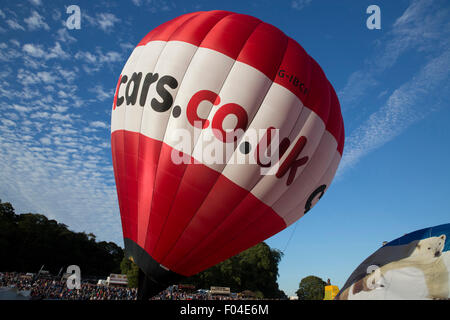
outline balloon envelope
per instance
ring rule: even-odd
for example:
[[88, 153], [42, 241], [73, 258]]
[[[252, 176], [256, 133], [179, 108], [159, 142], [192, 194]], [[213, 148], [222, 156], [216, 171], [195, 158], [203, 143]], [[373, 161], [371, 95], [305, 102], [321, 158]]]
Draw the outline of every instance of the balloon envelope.
[[111, 140], [113, 162], [126, 251], [147, 275], [151, 275], [155, 281], [168, 281], [175, 275], [191, 276], [272, 236], [298, 220], [320, 199], [331, 183], [341, 158], [344, 142], [344, 126], [336, 93], [319, 66], [298, 43], [273, 26], [251, 16], [222, 11], [187, 13], [159, 26], [146, 35], [131, 54], [118, 80], [112, 111]]
[[356, 270], [352, 273], [339, 294], [335, 299], [348, 300], [411, 299], [450, 299], [450, 240], [450, 223], [437, 226], [423, 229], [407, 234], [384, 245], [360, 264]]

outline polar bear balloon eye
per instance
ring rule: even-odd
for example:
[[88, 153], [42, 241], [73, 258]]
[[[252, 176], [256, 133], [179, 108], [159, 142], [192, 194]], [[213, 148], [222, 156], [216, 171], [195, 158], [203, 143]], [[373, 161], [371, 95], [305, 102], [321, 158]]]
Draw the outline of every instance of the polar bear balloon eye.
[[432, 248], [428, 247], [428, 251], [429, 250]]

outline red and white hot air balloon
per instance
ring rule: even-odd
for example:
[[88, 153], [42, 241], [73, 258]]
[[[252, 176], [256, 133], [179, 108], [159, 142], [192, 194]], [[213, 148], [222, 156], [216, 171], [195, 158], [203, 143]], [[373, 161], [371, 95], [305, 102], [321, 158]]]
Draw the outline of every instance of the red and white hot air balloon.
[[[319, 66], [298, 43], [273, 26], [251, 16], [224, 11], [210, 11], [185, 14], [159, 26], [146, 35], [131, 54], [119, 78], [113, 104], [111, 130], [112, 155], [126, 251], [155, 287], [162, 288], [178, 277], [193, 275], [226, 259], [276, 234], [299, 219], [320, 199], [331, 183], [341, 158], [344, 144], [344, 125], [336, 93]], [[269, 150], [279, 154], [275, 162], [263, 162], [260, 155]], [[278, 143], [263, 147], [262, 140], [272, 143], [275, 138], [275, 131]], [[204, 154], [218, 156], [213, 162]], [[272, 170], [265, 173], [268, 165]]]

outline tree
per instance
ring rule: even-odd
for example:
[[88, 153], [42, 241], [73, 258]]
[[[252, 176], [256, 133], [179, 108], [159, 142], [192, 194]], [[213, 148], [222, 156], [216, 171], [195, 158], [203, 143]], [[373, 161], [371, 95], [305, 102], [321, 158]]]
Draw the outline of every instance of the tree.
[[122, 261], [120, 264], [121, 273], [127, 275], [128, 283], [128, 287], [133, 288], [137, 288], [138, 286], [138, 280], [139, 268], [136, 264], [126, 257], [123, 257]]
[[299, 289], [296, 291], [297, 297], [298, 295], [299, 300], [323, 300], [325, 292], [325, 287], [326, 283], [320, 278], [312, 275], [302, 279], [299, 285]]
[[270, 248], [266, 243], [262, 242], [249, 249], [218, 264], [192, 277], [185, 281], [195, 285], [199, 288], [208, 288], [211, 286], [221, 286], [230, 287], [231, 291], [236, 292], [240, 292], [246, 290], [250, 290], [256, 293], [258, 297], [275, 298], [282, 298], [284, 294], [279, 290], [277, 281], [278, 273], [278, 265], [283, 254], [278, 250]]
[[68, 229], [66, 225], [50, 220], [42, 214], [27, 213], [23, 214], [15, 214], [13, 206], [9, 203], [0, 202], [0, 271], [8, 271], [29, 272], [37, 271], [44, 264], [46, 269], [55, 274], [61, 269], [73, 264], [79, 266], [84, 276], [106, 276], [112, 273], [118, 273], [120, 269], [120, 262], [123, 257], [123, 249], [111, 242], [96, 242], [95, 235], [82, 232], [74, 232]]

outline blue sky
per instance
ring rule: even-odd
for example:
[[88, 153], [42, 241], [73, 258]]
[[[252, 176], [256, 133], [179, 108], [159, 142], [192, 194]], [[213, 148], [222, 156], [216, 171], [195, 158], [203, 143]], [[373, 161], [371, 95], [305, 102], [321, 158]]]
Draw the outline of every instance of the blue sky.
[[[18, 213], [39, 212], [68, 225], [72, 230], [96, 233], [98, 239], [123, 243], [110, 151], [110, 112], [117, 79], [128, 56], [142, 37], [156, 26], [183, 13], [202, 10], [223, 9], [252, 15], [276, 26], [296, 40], [319, 62], [338, 94], [341, 103], [346, 131], [344, 154], [335, 180], [323, 199], [301, 220], [266, 242], [285, 252], [280, 267], [279, 285], [289, 295], [293, 295], [302, 277], [316, 275], [341, 287], [358, 264], [379, 247], [384, 240], [389, 241], [414, 230], [450, 222], [450, 143], [449, 73], [450, 67], [450, 6], [447, 1], [331, 1], [309, 0], [279, 1], [152, 1], [148, 0], [110, 1], [85, 1], [3, 0], [0, 6], [0, 200], [12, 202]], [[68, 30], [65, 25], [67, 18], [66, 8], [74, 3], [81, 8], [81, 30]], [[368, 30], [366, 8], [373, 3], [381, 8], [381, 30]]]

